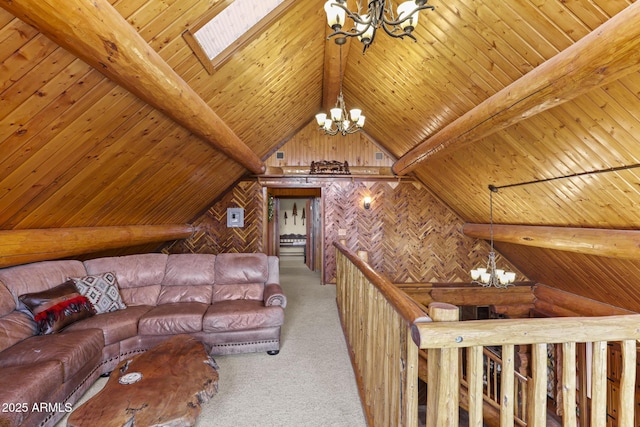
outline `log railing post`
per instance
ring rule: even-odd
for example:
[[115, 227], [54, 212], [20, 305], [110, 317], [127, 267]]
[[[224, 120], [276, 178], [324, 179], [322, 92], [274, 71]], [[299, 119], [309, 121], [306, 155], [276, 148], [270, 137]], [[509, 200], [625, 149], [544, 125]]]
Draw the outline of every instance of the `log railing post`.
[[[429, 349], [427, 355], [428, 364], [427, 413], [427, 427], [449, 426], [458, 427], [459, 386], [459, 353], [457, 348], [444, 348], [442, 349]], [[459, 310], [457, 306], [443, 303], [431, 303], [429, 307], [429, 316], [435, 322], [452, 322], [459, 321]]]

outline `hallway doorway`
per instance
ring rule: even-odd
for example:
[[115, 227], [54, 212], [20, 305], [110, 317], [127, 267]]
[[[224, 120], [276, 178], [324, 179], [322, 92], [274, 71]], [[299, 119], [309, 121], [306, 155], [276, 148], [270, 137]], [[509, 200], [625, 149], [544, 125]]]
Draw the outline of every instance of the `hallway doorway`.
[[322, 272], [322, 237], [321, 188], [275, 188], [271, 187], [266, 189], [267, 193], [268, 214], [266, 246], [268, 255], [278, 255], [281, 259], [299, 257], [309, 270]]

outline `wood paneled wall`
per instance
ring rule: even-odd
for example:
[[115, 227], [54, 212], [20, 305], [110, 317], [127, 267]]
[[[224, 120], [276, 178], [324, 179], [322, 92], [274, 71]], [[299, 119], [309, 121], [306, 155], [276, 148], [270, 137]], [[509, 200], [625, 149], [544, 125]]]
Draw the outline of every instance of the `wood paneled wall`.
[[[231, 191], [227, 193], [204, 213], [191, 223], [197, 229], [191, 238], [175, 242], [162, 251], [169, 253], [211, 253], [216, 254], [226, 252], [263, 252], [263, 206], [265, 202], [261, 186], [256, 181], [241, 181]], [[227, 228], [227, 208], [238, 208], [244, 208], [244, 227]]]
[[[373, 142], [366, 134], [361, 132], [344, 136], [328, 136], [319, 130], [315, 119], [276, 151], [284, 152], [285, 159], [281, 160], [276, 159], [275, 153], [264, 162], [268, 166], [308, 166], [313, 161], [327, 160], [346, 161], [353, 166], [391, 166], [394, 161], [385, 151]], [[375, 152], [382, 152], [382, 160], [375, 160]]]
[[[394, 182], [368, 181], [364, 182], [340, 182], [326, 185], [324, 195], [325, 264], [325, 279], [330, 282], [335, 281], [335, 252], [330, 248], [334, 240], [346, 239], [346, 246], [353, 250], [364, 250], [369, 252], [369, 264], [395, 283], [428, 281], [433, 282], [470, 282], [469, 270], [485, 263], [489, 250], [485, 242], [465, 237], [461, 232], [462, 221], [421, 185], [416, 182]], [[366, 195], [372, 197], [371, 210], [363, 209], [363, 199]], [[499, 257], [498, 263], [507, 268], [514, 269]]]
[[[469, 270], [486, 263], [489, 247], [485, 241], [465, 237], [461, 231], [463, 222], [425, 188], [416, 182], [331, 180], [326, 178], [317, 186], [322, 187], [324, 243], [323, 247], [324, 283], [335, 283], [335, 256], [334, 241], [346, 238], [346, 246], [353, 250], [369, 251], [369, 263], [393, 282], [469, 282]], [[197, 229], [192, 238], [178, 242], [164, 251], [171, 253], [263, 252], [264, 248], [262, 237], [264, 200], [262, 184], [254, 181], [243, 181], [192, 223]], [[245, 207], [245, 228], [226, 228], [226, 211], [228, 207]], [[362, 201], [365, 196], [372, 197], [371, 210], [364, 210]], [[499, 265], [512, 270], [516, 269], [498, 256]], [[521, 274], [517, 280], [526, 280]]]

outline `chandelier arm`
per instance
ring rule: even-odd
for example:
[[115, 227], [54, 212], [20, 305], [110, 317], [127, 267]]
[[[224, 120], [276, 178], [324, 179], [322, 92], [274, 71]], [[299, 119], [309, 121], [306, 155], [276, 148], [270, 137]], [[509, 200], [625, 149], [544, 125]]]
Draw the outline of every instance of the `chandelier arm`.
[[388, 20], [385, 16], [382, 17], [382, 21], [386, 24], [392, 26], [397, 26], [408, 19], [412, 17], [415, 13], [419, 13], [419, 11], [427, 9], [434, 10], [435, 10], [435, 7], [430, 5], [422, 5], [424, 6], [419, 6], [417, 7], [403, 19], [399, 19], [395, 20], [395, 18], [391, 13], [392, 20]]
[[[332, 6], [336, 6], [340, 8], [345, 11], [347, 17], [351, 19], [355, 22], [359, 24], [366, 25], [368, 25], [372, 23], [372, 19], [366, 20], [361, 20], [360, 15], [349, 10], [344, 4], [340, 3], [331, 3]], [[371, 14], [367, 14], [368, 17]]]
[[400, 27], [395, 27], [391, 30], [389, 29], [385, 23], [384, 22], [381, 26], [385, 32], [387, 34], [392, 37], [397, 38], [401, 38], [402, 40], [405, 36], [410, 38], [417, 42], [417, 40], [410, 32], [404, 31], [402, 33], [398, 33], [394, 32]]
[[341, 30], [337, 30], [332, 33], [328, 35], [326, 39], [328, 40], [335, 36], [340, 35], [346, 36], [349, 37], [357, 37], [362, 35], [370, 28], [367, 26], [361, 31], [352, 30], [348, 31]]

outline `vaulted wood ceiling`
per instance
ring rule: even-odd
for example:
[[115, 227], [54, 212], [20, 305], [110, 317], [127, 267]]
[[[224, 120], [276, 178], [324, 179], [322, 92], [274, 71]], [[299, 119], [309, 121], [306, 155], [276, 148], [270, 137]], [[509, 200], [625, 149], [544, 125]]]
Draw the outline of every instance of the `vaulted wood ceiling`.
[[[322, 0], [295, 1], [282, 16], [211, 75], [206, 71], [182, 37], [183, 32], [220, 1], [172, 0], [117, 0], [112, 2], [73, 0], [100, 12], [85, 19], [94, 28], [110, 4], [117, 13], [206, 105], [196, 108], [187, 96], [182, 105], [160, 93], [151, 101], [144, 70], [124, 70], [121, 79], [96, 68], [117, 68], [119, 49], [132, 49], [123, 39], [78, 45], [72, 34], [86, 22], [60, 20], [58, 38], [42, 35], [56, 30], [37, 24], [37, 14], [51, 24], [52, 18], [25, 0], [1, 0], [0, 21], [0, 230], [13, 229], [183, 223], [191, 220], [256, 164], [234, 151], [239, 143], [263, 160], [335, 100], [337, 50], [332, 40], [328, 41]], [[344, 93], [348, 106], [359, 106], [367, 117], [366, 134], [398, 159], [480, 110], [496, 125], [460, 147], [453, 144], [412, 166], [411, 171], [466, 222], [489, 222], [489, 183], [502, 188], [494, 196], [495, 223], [636, 230], [640, 227], [640, 168], [586, 174], [640, 163], [640, 84], [638, 39], [622, 43], [616, 38], [600, 39], [605, 63], [595, 71], [605, 76], [597, 85], [587, 78], [560, 98], [541, 98], [538, 106], [506, 123], [481, 104], [511, 91], [506, 88], [582, 40], [614, 17], [625, 17], [640, 28], [638, 8], [631, 0], [429, 0], [436, 10], [423, 12], [414, 42], [380, 35], [364, 56], [357, 40], [351, 43], [345, 56]], [[498, 250], [534, 280], [631, 308], [640, 308], [640, 260], [597, 257], [497, 242]], [[567, 62], [567, 74], [580, 65], [579, 56]], [[608, 71], [621, 68], [623, 77], [606, 80]], [[30, 10], [19, 19], [13, 15], [22, 3]], [[208, 118], [197, 125], [190, 121], [196, 116]], [[113, 61], [100, 67], [100, 55]], [[37, 3], [57, 5], [61, 3], [50, 0]]]

